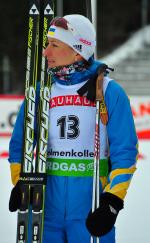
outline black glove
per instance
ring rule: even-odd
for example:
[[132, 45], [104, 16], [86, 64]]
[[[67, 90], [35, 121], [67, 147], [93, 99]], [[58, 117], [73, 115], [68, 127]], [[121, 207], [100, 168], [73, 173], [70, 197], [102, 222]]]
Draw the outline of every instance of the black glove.
[[[27, 207], [28, 203], [29, 200], [30, 204], [34, 203], [33, 202], [33, 189], [31, 186], [30, 191], [30, 196], [29, 198], [28, 188], [24, 187], [24, 186], [19, 180], [18, 182], [14, 187], [11, 192], [9, 203], [9, 208], [10, 212], [14, 212], [21, 208], [23, 209]], [[23, 201], [22, 198], [22, 192], [24, 194]]]
[[[9, 203], [9, 210], [12, 212], [14, 212], [18, 210], [19, 209], [25, 210], [28, 206], [29, 202], [32, 206], [33, 204], [33, 199], [35, 199], [37, 194], [36, 195], [37, 191], [42, 193], [40, 190], [41, 186], [39, 189], [38, 185], [46, 185], [47, 179], [47, 177], [45, 173], [22, 173], [20, 174], [20, 178], [19, 180], [12, 190], [11, 193]], [[42, 195], [41, 198], [37, 201], [38, 200], [34, 200], [34, 208], [35, 208], [40, 205], [38, 204], [37, 206], [36, 203], [42, 200]], [[29, 184], [30, 184], [30, 188], [26, 185]], [[36, 185], [36, 190], [34, 186], [34, 185]]]
[[18, 211], [16, 210], [19, 209], [21, 204], [21, 192], [20, 183], [19, 180], [12, 190], [11, 193], [9, 201], [9, 210], [12, 212]]
[[93, 213], [90, 211], [86, 220], [86, 224], [87, 228], [91, 235], [98, 237], [102, 236], [109, 232], [113, 227], [116, 221], [117, 216], [119, 212], [123, 207], [123, 200], [113, 194], [107, 192], [102, 194], [101, 193], [100, 203], [100, 207], [96, 209]]

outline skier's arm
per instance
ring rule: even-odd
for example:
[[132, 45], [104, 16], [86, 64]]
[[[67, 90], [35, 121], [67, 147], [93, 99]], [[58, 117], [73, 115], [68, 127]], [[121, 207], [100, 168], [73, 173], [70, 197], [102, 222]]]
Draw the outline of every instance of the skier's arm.
[[108, 123], [107, 128], [110, 150], [111, 170], [109, 176], [109, 180], [104, 189], [104, 193], [101, 194], [100, 201], [100, 205], [94, 212], [90, 212], [86, 220], [86, 224], [87, 228], [91, 234], [98, 237], [104, 235], [110, 231], [113, 227], [116, 221], [118, 213], [123, 207], [123, 200], [125, 196], [135, 169], [136, 159], [138, 153], [137, 148], [137, 138], [134, 125], [132, 114], [130, 106], [129, 101], [125, 93], [119, 85], [112, 80], [108, 85], [105, 95], [105, 100], [108, 111]]
[[[10, 163], [11, 177], [13, 185], [16, 185], [19, 179], [21, 168], [21, 164], [23, 157], [24, 136], [24, 117], [25, 105], [25, 101], [23, 101], [18, 114], [15, 125], [12, 135], [9, 145], [9, 159], [8, 159]], [[41, 84], [37, 83], [36, 97], [35, 114], [35, 118], [34, 127], [35, 131], [34, 138], [34, 147], [36, 143], [37, 129], [37, 123], [36, 121], [39, 97], [40, 89], [40, 85]]]
[[14, 128], [11, 139], [9, 145], [9, 159], [10, 165], [11, 177], [13, 185], [15, 185], [19, 179], [19, 177], [21, 169], [21, 164], [23, 152], [23, 146], [24, 128], [24, 110], [25, 102], [23, 102], [20, 108]]
[[137, 145], [138, 141], [137, 140], [133, 118], [129, 100], [122, 88], [118, 84], [113, 81], [112, 80], [109, 84], [105, 95], [106, 105], [108, 109], [109, 120], [108, 123], [107, 128], [110, 151], [111, 171], [109, 175], [109, 184], [105, 187], [104, 191], [111, 193], [117, 196], [122, 199], [124, 199], [132, 177], [136, 169], [135, 164], [136, 166], [137, 153], [138, 155]]

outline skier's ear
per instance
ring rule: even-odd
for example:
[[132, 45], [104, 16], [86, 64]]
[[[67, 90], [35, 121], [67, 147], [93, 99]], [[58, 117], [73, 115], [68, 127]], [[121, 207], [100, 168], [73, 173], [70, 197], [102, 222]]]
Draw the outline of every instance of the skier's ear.
[[77, 62], [85, 60], [80, 54], [76, 52], [75, 55], [75, 62]]

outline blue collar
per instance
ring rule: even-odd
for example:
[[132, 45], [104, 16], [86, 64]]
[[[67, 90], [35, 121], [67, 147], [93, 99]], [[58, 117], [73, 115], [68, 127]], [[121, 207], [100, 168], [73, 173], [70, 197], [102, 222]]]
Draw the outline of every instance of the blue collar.
[[89, 65], [87, 69], [83, 71], [77, 71], [70, 75], [70, 79], [66, 81], [64, 80], [59, 79], [55, 76], [52, 76], [52, 78], [53, 82], [57, 82], [63, 85], [72, 85], [80, 83], [86, 81], [92, 77], [96, 72], [99, 66], [100, 67], [102, 64], [102, 62], [97, 61], [92, 58], [89, 61]]

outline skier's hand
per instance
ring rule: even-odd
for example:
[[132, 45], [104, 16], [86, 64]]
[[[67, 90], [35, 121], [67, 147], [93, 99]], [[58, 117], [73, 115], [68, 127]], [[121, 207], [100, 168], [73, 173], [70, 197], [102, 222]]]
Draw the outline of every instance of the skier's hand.
[[[22, 197], [23, 193], [24, 194], [22, 186], [24, 185], [19, 181], [18, 181], [16, 185], [13, 188], [11, 192], [10, 198], [9, 201], [9, 208], [10, 212], [14, 212], [18, 210], [19, 209], [20, 209]], [[30, 191], [30, 197], [29, 202], [31, 206], [33, 202], [33, 189], [31, 186]], [[24, 201], [25, 203], [27, 199], [24, 195]]]
[[107, 233], [112, 229], [116, 221], [117, 216], [119, 212], [123, 207], [123, 200], [111, 193], [106, 192], [106, 193], [101, 194], [100, 203], [100, 207], [96, 209], [93, 213], [90, 211], [86, 220], [86, 224], [87, 228], [91, 235], [99, 237], [106, 234]]
[[10, 198], [9, 201], [9, 210], [12, 212], [18, 211], [16, 210], [19, 209], [21, 204], [21, 195], [20, 182], [18, 181], [17, 183], [13, 188], [11, 192]]
[[[17, 211], [17, 209], [24, 208], [27, 204], [33, 205], [33, 199], [36, 204], [36, 201], [38, 200], [34, 200], [36, 196], [37, 195], [37, 191], [35, 189], [34, 185], [46, 185], [47, 179], [47, 177], [45, 173], [25, 173], [21, 172], [19, 176], [20, 176], [18, 181], [16, 185], [14, 187], [11, 192], [9, 203], [9, 210], [12, 212]], [[28, 186], [29, 185], [31, 186]]]
[[10, 198], [9, 201], [9, 210], [12, 212], [18, 211], [16, 210], [19, 209], [21, 202], [21, 192], [19, 178], [20, 178], [21, 164], [16, 162], [14, 162], [10, 164], [10, 169], [12, 182], [14, 186], [11, 192]]

